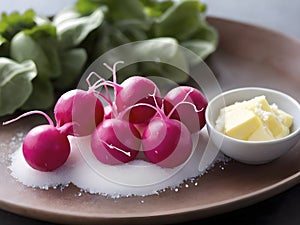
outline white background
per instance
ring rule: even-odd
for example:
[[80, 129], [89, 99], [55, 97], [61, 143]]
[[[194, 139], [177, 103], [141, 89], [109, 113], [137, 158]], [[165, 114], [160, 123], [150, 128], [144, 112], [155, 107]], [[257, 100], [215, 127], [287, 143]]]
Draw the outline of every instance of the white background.
[[[262, 26], [288, 34], [288, 35], [296, 37], [300, 39], [300, 0], [201, 0], [208, 4], [208, 15], [211, 15], [250, 23]], [[29, 8], [34, 8], [39, 13], [45, 15], [51, 15], [63, 8], [71, 5], [77, 0], [0, 0], [0, 11], [10, 12], [14, 10], [23, 11]], [[127, 0], [120, 0], [120, 4], [124, 4]]]

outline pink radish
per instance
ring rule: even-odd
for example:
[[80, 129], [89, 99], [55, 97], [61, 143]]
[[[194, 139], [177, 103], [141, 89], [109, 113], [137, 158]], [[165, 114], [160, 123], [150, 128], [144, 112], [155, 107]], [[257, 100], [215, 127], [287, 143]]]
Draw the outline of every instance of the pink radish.
[[[121, 84], [117, 84], [116, 65], [124, 62], [119, 61], [114, 64], [112, 68], [105, 64], [104, 65], [112, 72], [113, 80], [112, 82], [106, 82], [106, 86], [107, 85], [114, 87], [114, 91], [115, 97], [114, 102], [111, 104], [113, 111], [117, 111], [113, 114], [117, 114], [136, 104], [141, 103], [145, 103], [150, 104], [154, 106], [154, 102], [152, 97], [149, 96], [155, 94], [157, 102], [161, 105], [161, 98], [160, 92], [155, 83], [149, 79], [144, 77], [138, 76], [133, 76], [126, 79]], [[140, 105], [132, 108], [130, 112], [128, 113], [127, 118], [131, 123], [138, 124], [145, 124], [149, 122], [152, 117], [156, 114], [156, 111], [144, 105]]]
[[104, 120], [113, 118], [113, 114], [111, 105], [108, 105], [104, 107]]
[[71, 124], [66, 124], [65, 126], [58, 128], [54, 126], [53, 122], [48, 115], [40, 111], [32, 111], [22, 115], [15, 119], [3, 123], [4, 126], [15, 121], [23, 117], [33, 114], [41, 114], [46, 117], [50, 125], [40, 125], [31, 129], [25, 137], [23, 143], [22, 148], [24, 157], [26, 161], [32, 168], [37, 170], [46, 172], [55, 170], [63, 165], [66, 161], [70, 153], [70, 145], [69, 141], [67, 137], [68, 129]]
[[[128, 78], [120, 85], [122, 89], [116, 94], [116, 100], [115, 98], [116, 106], [119, 113], [125, 109], [138, 103], [146, 103], [154, 105], [153, 99], [149, 96], [153, 94], [158, 98], [160, 98], [160, 94], [159, 90], [154, 82], [144, 77], [137, 76], [133, 76]], [[146, 106], [141, 105], [137, 107], [132, 108], [129, 115], [129, 121], [132, 123], [147, 123], [155, 115], [156, 111]]]
[[[202, 93], [198, 90], [194, 88], [187, 86], [180, 86], [175, 88], [168, 92], [164, 98], [169, 104], [164, 104], [164, 110], [167, 116], [171, 113], [170, 118], [174, 119], [179, 120], [187, 126], [191, 133], [199, 132], [204, 126], [206, 124], [205, 119], [205, 110], [208, 104], [206, 99]], [[182, 101], [192, 104], [181, 104]], [[176, 110], [172, 109], [178, 104], [179, 104], [176, 108]]]
[[[138, 124], [141, 126], [144, 125], [144, 126], [155, 116], [156, 112], [154, 109], [146, 106], [140, 105], [141, 106], [134, 107], [130, 110], [129, 115], [129, 120], [131, 123]], [[136, 103], [137, 105], [141, 103], [144, 103], [149, 104], [153, 106], [155, 106], [155, 102], [152, 95], [147, 97], [143, 98]], [[157, 102], [159, 107], [163, 106], [162, 105], [162, 98], [155, 96]]]
[[88, 91], [77, 89], [69, 91], [63, 94], [58, 100], [54, 108], [54, 113], [56, 121], [58, 126], [62, 126], [67, 123], [74, 122], [73, 126], [71, 129], [70, 134], [76, 136], [83, 136], [91, 134], [98, 124], [103, 121], [104, 115], [104, 110], [102, 102], [98, 99], [96, 90], [97, 84], [93, 86], [89, 85], [90, 86]]
[[135, 158], [139, 151], [141, 142], [140, 135], [137, 129], [132, 125], [128, 121], [115, 118], [105, 120], [100, 124], [96, 128], [91, 137], [91, 147], [94, 154], [99, 161], [105, 164], [114, 165], [129, 162]]
[[156, 102], [156, 109], [154, 106], [147, 104], [141, 104], [143, 103], [139, 104], [155, 109], [159, 115], [157, 117], [153, 118], [145, 128], [142, 135], [142, 150], [149, 161], [158, 165], [162, 167], [171, 168], [176, 167], [184, 163], [188, 159], [191, 154], [192, 150], [192, 138], [190, 133], [188, 129], [184, 124], [177, 120], [171, 119], [164, 114], [162, 110], [158, 106]]
[[192, 140], [191, 135], [189, 131], [184, 124], [177, 120], [171, 119], [161, 118], [157, 117], [152, 120], [145, 129], [142, 138], [142, 148], [146, 157], [149, 161], [158, 165], [162, 167], [171, 168], [176, 167], [184, 163], [188, 159], [191, 154], [192, 150]]

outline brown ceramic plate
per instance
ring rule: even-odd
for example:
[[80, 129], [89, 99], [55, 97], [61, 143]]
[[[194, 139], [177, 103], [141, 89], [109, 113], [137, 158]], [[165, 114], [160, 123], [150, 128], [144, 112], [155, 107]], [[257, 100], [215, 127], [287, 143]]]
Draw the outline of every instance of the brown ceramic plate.
[[[197, 185], [192, 185], [177, 192], [168, 191], [156, 196], [123, 198], [114, 200], [100, 196], [80, 193], [78, 188], [71, 186], [63, 191], [59, 190], [44, 191], [26, 187], [14, 180], [9, 174], [7, 156], [13, 149], [6, 145], [17, 132], [27, 130], [32, 123], [31, 119], [1, 129], [0, 138], [0, 168], [1, 172], [0, 181], [0, 208], [29, 217], [60, 223], [85, 224], [160, 224], [180, 222], [207, 217], [246, 206], [270, 197], [279, 193], [298, 183], [300, 179], [300, 143], [283, 157], [271, 163], [260, 166], [250, 166], [231, 161], [223, 170], [218, 166], [204, 176], [197, 180]], [[217, 52], [210, 57], [209, 64], [217, 76], [224, 90], [237, 87], [248, 86], [256, 86], [274, 88], [285, 92], [300, 100], [300, 42], [278, 33], [257, 27], [236, 22], [214, 18], [209, 18], [209, 22], [219, 30], [220, 38], [220, 44]]]

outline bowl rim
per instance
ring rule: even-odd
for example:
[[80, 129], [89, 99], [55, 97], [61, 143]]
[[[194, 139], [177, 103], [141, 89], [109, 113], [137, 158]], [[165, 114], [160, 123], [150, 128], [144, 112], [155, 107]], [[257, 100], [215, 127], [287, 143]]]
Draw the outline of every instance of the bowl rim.
[[[295, 105], [296, 105], [300, 116], [300, 105], [298, 101], [289, 95], [281, 91], [275, 90], [275, 89], [260, 87], [250, 86], [248, 87], [243, 87], [231, 89], [221, 93], [212, 98], [208, 103], [205, 114], [206, 122], [208, 127], [214, 132], [222, 136], [223, 139], [228, 139], [228, 140], [243, 144], [261, 145], [274, 144], [284, 142], [289, 140], [300, 134], [300, 126], [298, 127], [292, 132], [286, 136], [281, 138], [267, 141], [254, 141], [242, 140], [231, 137], [219, 131], [215, 128], [215, 125], [213, 125], [215, 121], [211, 121], [209, 116], [211, 109], [211, 105], [219, 99], [222, 98], [225, 106], [225, 96], [227, 96], [232, 93], [241, 92], [251, 90], [255, 91], [255, 90], [267, 92], [273, 94], [281, 95], [282, 96]], [[243, 102], [243, 99], [239, 100]]]

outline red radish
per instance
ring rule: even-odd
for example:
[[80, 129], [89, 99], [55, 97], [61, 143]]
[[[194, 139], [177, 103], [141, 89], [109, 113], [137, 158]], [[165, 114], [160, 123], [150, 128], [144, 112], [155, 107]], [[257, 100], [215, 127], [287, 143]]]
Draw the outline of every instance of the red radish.
[[[180, 86], [175, 88], [168, 92], [164, 98], [169, 104], [164, 104], [164, 110], [167, 116], [171, 113], [170, 118], [174, 119], [179, 120], [187, 126], [191, 133], [199, 132], [204, 126], [206, 124], [205, 119], [205, 110], [208, 104], [206, 99], [202, 93], [198, 90], [194, 88], [187, 86]], [[192, 103], [190, 104], [181, 104], [183, 102]], [[177, 110], [172, 110], [175, 106]], [[181, 105], [176, 106], [178, 104]]]
[[132, 125], [128, 121], [115, 118], [105, 120], [97, 126], [96, 130], [92, 133], [91, 140], [91, 147], [94, 154], [99, 161], [105, 164], [114, 165], [129, 162], [135, 158], [139, 151], [141, 142], [140, 135], [137, 129]]
[[83, 91], [85, 90], [76, 89], [67, 92], [60, 97], [55, 105], [54, 112], [57, 123], [58, 126], [62, 126], [67, 123], [74, 122], [74, 124], [71, 130], [71, 134], [75, 136], [83, 136], [91, 134], [98, 124], [103, 121], [104, 115], [104, 109], [102, 103], [96, 96], [94, 90]]
[[162, 167], [171, 168], [176, 167], [184, 163], [188, 159], [191, 154], [192, 150], [192, 139], [191, 135], [189, 131], [184, 124], [177, 120], [171, 119], [165, 115], [163, 111], [158, 106], [155, 99], [154, 100], [156, 107], [149, 104], [141, 103], [134, 105], [126, 110], [130, 110], [130, 108], [142, 106], [153, 108], [158, 114], [158, 116], [153, 118], [145, 128], [142, 135], [142, 150], [149, 161], [158, 165]]
[[34, 169], [45, 172], [52, 171], [62, 166], [66, 161], [70, 153], [70, 144], [67, 135], [66, 131], [71, 124], [67, 124], [63, 127], [59, 128], [55, 127], [54, 126], [53, 122], [48, 115], [40, 111], [32, 111], [22, 115], [15, 119], [8, 121], [2, 124], [5, 125], [11, 123], [25, 116], [38, 113], [44, 115], [49, 122], [49, 125], [40, 125], [31, 129], [25, 137], [23, 143], [22, 148], [24, 157], [27, 163]]
[[158, 165], [162, 167], [171, 168], [176, 167], [184, 163], [188, 159], [191, 154], [192, 150], [192, 140], [191, 135], [189, 131], [184, 124], [177, 120], [157, 117], [152, 120], [145, 129], [142, 138], [142, 148], [146, 157], [149, 161]]
[[108, 105], [104, 107], [104, 120], [113, 118], [114, 117], [113, 114], [111, 105]]
[[[153, 118], [157, 112], [152, 108], [146, 106], [140, 105], [141, 106], [134, 107], [130, 110], [129, 115], [129, 121], [132, 123], [142, 125], [146, 125], [148, 124], [152, 117]], [[143, 98], [135, 104], [145, 103], [153, 106], [157, 106], [154, 104], [156, 104], [153, 98], [153, 96], [150, 96]], [[159, 108], [160, 107], [162, 106], [162, 98], [156, 96], [155, 98]]]
[[67, 136], [63, 134], [56, 128], [50, 125], [41, 125], [32, 129], [26, 136], [23, 143], [23, 154], [26, 161], [31, 167], [37, 170], [42, 171], [52, 171], [62, 166], [66, 161], [70, 153], [70, 145]]
[[[154, 102], [150, 96], [154, 94], [156, 98], [160, 98], [160, 94], [159, 90], [154, 82], [144, 77], [137, 76], [133, 76], [128, 78], [120, 85], [122, 89], [121, 89], [116, 93], [116, 97], [115, 101], [118, 113], [125, 109], [138, 103], [146, 103], [150, 104], [154, 106]], [[146, 106], [140, 105], [140, 106], [132, 108], [130, 112], [129, 119], [130, 123], [146, 123], [156, 114], [155, 110]]]
[[[156, 106], [151, 95], [155, 95], [157, 103], [161, 106], [161, 99], [159, 90], [154, 82], [147, 78], [139, 76], [133, 76], [126, 79], [121, 84], [117, 84], [116, 67], [118, 63], [124, 63], [121, 61], [119, 61], [114, 64], [112, 68], [105, 64], [103, 65], [106, 67], [112, 72], [113, 80], [112, 82], [108, 81], [104, 84], [114, 87], [114, 92], [115, 96], [114, 103], [110, 103], [112, 107], [113, 114], [117, 114], [136, 104], [143, 103], [151, 104], [152, 106]], [[155, 110], [149, 107], [143, 105], [139, 105], [139, 106], [131, 108], [131, 111], [128, 113], [127, 118], [131, 123], [138, 124], [147, 124], [150, 120], [156, 114]], [[123, 115], [124, 118], [127, 115]]]

